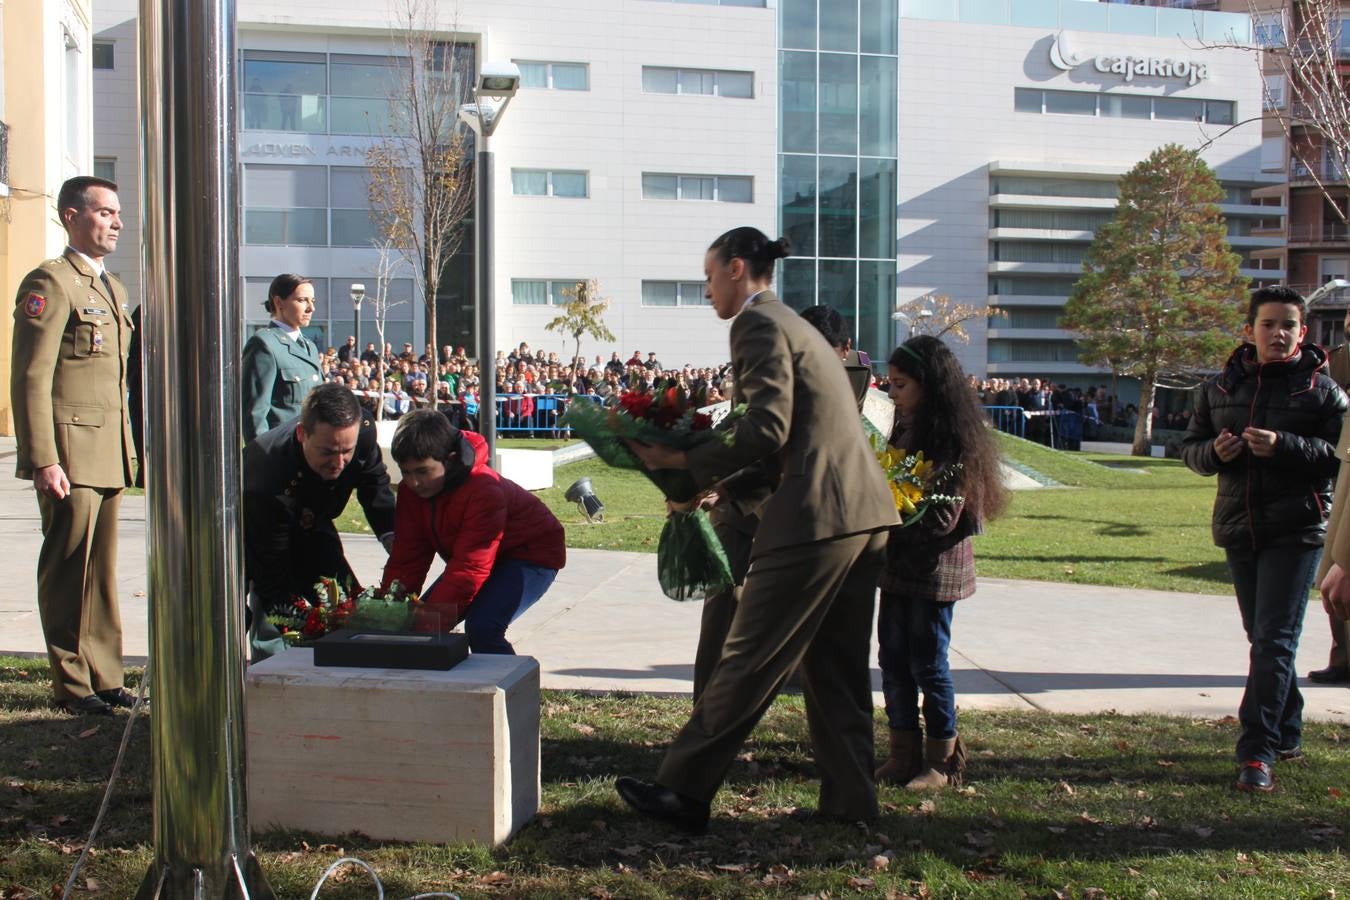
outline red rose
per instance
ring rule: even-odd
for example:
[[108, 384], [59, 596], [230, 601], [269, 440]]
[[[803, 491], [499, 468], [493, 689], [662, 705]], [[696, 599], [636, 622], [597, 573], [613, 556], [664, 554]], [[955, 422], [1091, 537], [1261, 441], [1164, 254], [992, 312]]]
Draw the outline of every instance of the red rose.
[[691, 426], [691, 430], [697, 431], [710, 429], [713, 425], [713, 420], [710, 414], [702, 413], [696, 413], [693, 418]]
[[320, 635], [325, 631], [325, 626], [322, 615], [317, 610], [313, 610], [309, 614], [302, 629], [302, 634], [309, 636], [315, 636]]

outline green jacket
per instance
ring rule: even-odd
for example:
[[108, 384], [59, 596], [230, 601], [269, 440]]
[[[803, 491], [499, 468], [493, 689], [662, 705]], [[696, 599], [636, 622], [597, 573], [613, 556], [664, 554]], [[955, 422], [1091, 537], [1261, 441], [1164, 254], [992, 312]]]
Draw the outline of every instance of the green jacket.
[[111, 273], [112, 295], [86, 261], [69, 249], [64, 256], [45, 261], [25, 277], [16, 297], [11, 366], [11, 394], [17, 442], [17, 477], [31, 479], [35, 469], [61, 463], [71, 484], [101, 488], [120, 488], [131, 484], [134, 453], [127, 413], [126, 358], [132, 332], [125, 288]]
[[279, 328], [269, 326], [256, 334], [247, 341], [243, 350], [241, 371], [243, 420], [243, 439], [248, 442], [279, 424], [300, 415], [301, 407], [307, 394], [322, 381], [320, 356], [317, 347], [306, 338], [304, 348], [284, 334]]

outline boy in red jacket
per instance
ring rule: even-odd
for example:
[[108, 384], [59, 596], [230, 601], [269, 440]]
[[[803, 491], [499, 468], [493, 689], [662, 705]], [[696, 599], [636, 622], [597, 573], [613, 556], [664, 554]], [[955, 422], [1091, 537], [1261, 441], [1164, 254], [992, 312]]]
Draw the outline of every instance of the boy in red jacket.
[[564, 527], [539, 499], [488, 467], [486, 442], [479, 434], [458, 429], [440, 411], [424, 409], [404, 415], [390, 449], [403, 474], [398, 490], [393, 548], [384, 571], [383, 585], [386, 590], [395, 580], [413, 591], [421, 587], [435, 554], [447, 561], [444, 573], [421, 595], [429, 610], [439, 612], [445, 630], [463, 620], [472, 653], [515, 654], [505, 635], [506, 627], [545, 593], [565, 563]]

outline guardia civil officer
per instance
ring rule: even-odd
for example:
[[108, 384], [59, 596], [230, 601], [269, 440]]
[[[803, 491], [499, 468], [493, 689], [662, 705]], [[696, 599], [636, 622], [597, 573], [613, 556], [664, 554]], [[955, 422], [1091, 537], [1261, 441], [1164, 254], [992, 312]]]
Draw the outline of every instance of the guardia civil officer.
[[305, 396], [322, 381], [320, 356], [317, 346], [303, 335], [302, 329], [309, 325], [315, 306], [315, 291], [310, 279], [287, 273], [272, 279], [264, 306], [273, 318], [268, 327], [254, 335], [246, 342], [242, 357], [243, 434], [246, 442], [298, 415]]
[[38, 561], [37, 599], [51, 666], [55, 701], [67, 711], [82, 714], [111, 714], [113, 707], [130, 707], [135, 698], [123, 688], [122, 635], [116, 576], [118, 512], [123, 489], [131, 483], [133, 451], [127, 412], [126, 358], [132, 330], [124, 285], [104, 268], [104, 258], [114, 251], [122, 224], [116, 183], [85, 175], [64, 182], [56, 204], [69, 241], [63, 255], [45, 261], [24, 278], [17, 293], [12, 347], [11, 396], [17, 442], [16, 476], [34, 481], [42, 523], [43, 542]]
[[246, 579], [250, 582], [251, 639], [255, 661], [280, 649], [279, 635], [265, 623], [265, 615], [299, 597], [315, 600], [314, 585], [320, 577], [331, 577], [346, 585], [358, 586], [334, 524], [355, 491], [369, 524], [388, 552], [392, 544], [395, 521], [395, 502], [372, 420], [362, 410], [353, 393], [343, 385], [326, 382], [308, 393], [299, 415], [251, 441], [244, 449], [243, 498]]

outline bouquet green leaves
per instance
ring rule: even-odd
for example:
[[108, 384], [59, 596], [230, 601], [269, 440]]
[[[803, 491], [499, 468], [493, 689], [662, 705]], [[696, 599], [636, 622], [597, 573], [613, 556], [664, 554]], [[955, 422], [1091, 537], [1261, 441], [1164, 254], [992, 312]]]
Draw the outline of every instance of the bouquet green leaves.
[[335, 578], [323, 577], [315, 585], [316, 603], [299, 597], [288, 608], [267, 616], [267, 622], [276, 628], [287, 645], [292, 646], [311, 642], [337, 629], [392, 632], [414, 630], [414, 621], [422, 604], [415, 593], [407, 592], [396, 580], [385, 593], [376, 587], [368, 587], [353, 597]]
[[[585, 441], [602, 461], [616, 468], [640, 470], [672, 501], [684, 503], [694, 499], [700, 492], [688, 470], [646, 469], [625, 443], [629, 440], [687, 450], [709, 441], [731, 441], [730, 432], [714, 427], [713, 417], [698, 410], [707, 403], [700, 391], [692, 393], [672, 381], [662, 381], [650, 391], [623, 393], [615, 404], [607, 407], [583, 397], [574, 400], [561, 422]], [[704, 510], [697, 509], [686, 512], [672, 512], [664, 525], [658, 544], [658, 573], [663, 593], [676, 601], [699, 600], [733, 582], [726, 555]], [[743, 404], [732, 411], [722, 424], [746, 411]]]

